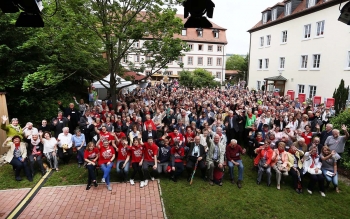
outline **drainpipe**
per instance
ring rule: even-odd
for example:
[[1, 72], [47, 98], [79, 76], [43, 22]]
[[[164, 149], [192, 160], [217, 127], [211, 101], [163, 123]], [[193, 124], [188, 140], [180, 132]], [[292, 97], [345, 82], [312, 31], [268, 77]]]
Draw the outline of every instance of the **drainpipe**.
[[221, 87], [223, 84], [223, 78], [225, 78], [224, 70], [225, 66], [225, 57], [224, 53], [225, 49], [225, 44], [224, 43], [223, 48], [222, 52], [223, 50], [222, 58], [223, 56], [222, 60], [223, 60], [222, 65], [222, 69], [221, 80], [220, 78], [221, 82]]
[[249, 75], [250, 71], [250, 67], [251, 57], [250, 59], [251, 55], [251, 45], [252, 37], [250, 32], [250, 38], [249, 53], [249, 58], [248, 67], [248, 71], [246, 75], [246, 84], [248, 87]]

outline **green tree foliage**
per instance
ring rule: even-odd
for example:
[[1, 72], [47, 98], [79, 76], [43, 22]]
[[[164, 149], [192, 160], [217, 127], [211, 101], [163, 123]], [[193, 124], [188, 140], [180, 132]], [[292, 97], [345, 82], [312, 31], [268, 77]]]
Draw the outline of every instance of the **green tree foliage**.
[[245, 58], [240, 55], [236, 55], [236, 54], [229, 57], [226, 62], [226, 70], [237, 70], [238, 72], [238, 78], [246, 81], [246, 79], [248, 71], [249, 58], [249, 54], [247, 54], [247, 56]]
[[345, 89], [345, 84], [343, 79], [342, 78], [338, 88], [334, 90], [333, 97], [335, 99], [335, 103], [334, 108], [337, 114], [341, 112], [345, 109], [346, 105], [346, 102], [348, 98], [349, 92], [349, 86], [346, 88]]
[[[178, 56], [182, 55], [181, 51], [187, 49], [186, 44], [178, 38], [173, 38], [174, 34], [180, 34], [183, 25], [181, 19], [175, 16], [176, 11], [173, 9], [164, 5], [172, 1], [164, 0], [141, 0], [137, 1], [133, 0], [116, 1], [102, 0], [66, 0], [67, 7], [73, 9], [75, 16], [74, 22], [90, 31], [98, 37], [103, 46], [108, 69], [106, 72], [111, 75], [109, 81], [104, 80], [97, 76], [95, 78], [108, 83], [110, 87], [106, 87], [111, 93], [114, 107], [116, 103], [116, 86], [119, 82], [117, 76], [123, 77], [125, 69], [122, 64], [123, 59], [130, 54], [134, 55], [137, 54], [141, 57], [151, 57], [139, 61], [138, 66], [132, 63], [128, 63], [132, 70], [137, 71], [143, 71], [146, 67], [150, 69], [149, 73], [145, 78], [165, 68], [168, 62], [177, 60]], [[140, 39], [149, 39], [141, 44]]]
[[220, 83], [215, 81], [214, 80], [215, 77], [208, 71], [204, 69], [195, 69], [193, 72], [186, 70], [181, 71], [179, 77], [179, 81], [180, 85], [192, 88], [200, 88], [207, 87], [212, 88], [221, 86], [220, 85]]

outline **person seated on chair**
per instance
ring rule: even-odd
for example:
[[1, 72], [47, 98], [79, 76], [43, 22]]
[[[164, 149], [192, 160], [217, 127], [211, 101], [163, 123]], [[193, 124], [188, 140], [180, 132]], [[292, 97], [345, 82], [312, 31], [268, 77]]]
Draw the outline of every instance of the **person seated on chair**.
[[280, 183], [282, 174], [286, 176], [288, 176], [288, 172], [292, 164], [289, 163], [289, 159], [288, 152], [285, 151], [285, 143], [283, 142], [279, 142], [278, 147], [277, 149], [274, 149], [274, 152], [271, 164], [271, 167], [275, 170], [276, 174], [276, 177], [277, 189], [280, 190]]
[[[146, 178], [150, 177], [153, 182], [157, 173], [157, 167], [158, 163], [157, 160], [158, 150], [158, 146], [153, 142], [153, 138], [151, 137], [149, 137], [147, 141], [147, 142], [144, 143], [144, 151], [143, 153], [144, 157], [142, 165], [142, 167], [144, 174], [145, 179], [144, 183], [144, 187], [148, 185], [148, 179]], [[152, 167], [152, 176], [149, 171], [149, 167]]]
[[257, 184], [260, 185], [263, 173], [266, 172], [267, 174], [267, 186], [270, 186], [271, 184], [271, 164], [273, 155], [273, 151], [270, 146], [270, 141], [268, 140], [267, 139], [264, 143], [264, 145], [254, 150], [257, 155], [256, 158], [254, 160], [254, 166], [256, 166], [258, 167], [258, 171]]
[[171, 148], [171, 165], [170, 163], [171, 169], [171, 175], [170, 179], [174, 181], [175, 182], [177, 182], [178, 177], [181, 175], [184, 169], [183, 159], [184, 157], [184, 147], [180, 147], [178, 143], [176, 143], [174, 147]]
[[198, 161], [197, 165], [200, 170], [201, 170], [202, 178], [205, 182], [206, 180], [206, 169], [205, 162], [206, 154], [204, 146], [200, 144], [200, 137], [198, 136], [196, 136], [194, 140], [194, 142], [190, 143], [190, 147], [187, 155], [187, 159], [186, 168], [188, 173], [188, 177], [187, 181], [190, 182], [191, 180], [192, 173], [197, 161]]
[[[209, 173], [209, 183], [210, 185], [214, 185], [214, 177], [213, 179], [214, 172], [214, 168], [218, 168], [219, 170], [223, 172], [224, 164], [224, 160], [225, 156], [226, 146], [220, 143], [220, 137], [217, 133], [214, 137], [214, 140], [210, 142], [209, 150], [208, 151], [207, 158]], [[222, 185], [222, 180], [221, 178], [218, 183], [221, 187]]]
[[11, 138], [9, 136], [3, 144], [3, 147], [10, 147], [9, 151], [8, 151], [6, 156], [5, 159], [8, 163], [12, 165], [15, 171], [15, 180], [17, 181], [21, 181], [22, 179], [20, 175], [21, 170], [24, 169], [26, 175], [28, 180], [32, 183], [33, 179], [27, 164], [27, 152], [26, 143], [22, 142], [21, 141], [21, 137], [17, 135], [16, 135]]
[[96, 188], [98, 185], [96, 180], [96, 176], [95, 172], [97, 164], [98, 157], [99, 155], [99, 151], [93, 142], [89, 142], [84, 153], [84, 159], [86, 163], [86, 167], [88, 170], [88, 181], [87, 185], [86, 190], [89, 190], [91, 187], [92, 182]]
[[103, 176], [101, 181], [102, 183], [106, 183], [107, 189], [108, 191], [112, 191], [112, 188], [110, 184], [110, 172], [113, 166], [113, 164], [115, 157], [115, 151], [114, 149], [110, 144], [108, 140], [109, 139], [103, 139], [103, 146], [100, 146], [99, 142], [97, 142], [97, 147], [99, 150], [98, 160], [98, 164], [103, 172]]
[[226, 148], [226, 156], [228, 163], [229, 170], [231, 182], [233, 184], [235, 183], [234, 178], [234, 166], [237, 166], [238, 170], [238, 179], [237, 184], [238, 188], [241, 188], [242, 186], [241, 184], [243, 180], [243, 172], [244, 168], [240, 155], [244, 154], [246, 153], [246, 149], [242, 149], [242, 147], [241, 146], [237, 144], [237, 140], [233, 139], [232, 139], [230, 143]]
[[37, 162], [40, 168], [40, 169], [42, 176], [45, 175], [46, 171], [45, 167], [44, 169], [42, 158], [43, 154], [43, 145], [40, 140], [38, 132], [32, 132], [31, 137], [30, 139], [25, 139], [25, 140], [27, 143], [27, 153], [29, 160], [30, 164], [30, 168], [32, 176], [33, 178], [34, 174], [34, 163]]
[[58, 154], [59, 158], [63, 163], [64, 164], [68, 164], [73, 153], [72, 148], [72, 134], [69, 133], [69, 128], [67, 127], [65, 127], [62, 129], [63, 133], [58, 134], [58, 140], [57, 138], [58, 144]]

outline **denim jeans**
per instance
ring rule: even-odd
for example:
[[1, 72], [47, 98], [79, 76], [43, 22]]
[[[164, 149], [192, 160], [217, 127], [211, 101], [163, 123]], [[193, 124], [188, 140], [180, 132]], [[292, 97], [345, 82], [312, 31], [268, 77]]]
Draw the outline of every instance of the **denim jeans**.
[[117, 173], [121, 176], [123, 180], [127, 180], [127, 177], [129, 172], [130, 162], [128, 161], [127, 165], [126, 163], [124, 168], [123, 171], [119, 168], [119, 164], [122, 162], [125, 162], [125, 160], [118, 160], [116, 165], [116, 169]]
[[107, 185], [110, 185], [110, 173], [112, 166], [113, 168], [113, 163], [112, 161], [109, 165], [105, 164], [102, 164], [100, 167], [103, 172], [103, 178], [104, 178]]
[[96, 166], [94, 165], [89, 164], [87, 165], [86, 166], [87, 170], [88, 168], [88, 185], [91, 185], [92, 182], [96, 180], [95, 169], [96, 171]]
[[84, 153], [86, 146], [82, 146], [77, 152], [78, 163], [81, 164], [85, 163], [84, 162]]
[[[322, 169], [322, 172], [327, 181], [328, 182], [332, 182], [335, 187], [339, 186], [338, 185], [338, 172], [335, 176], [331, 177], [329, 176], [325, 173], [329, 170]], [[334, 171], [329, 171], [332, 172]]]
[[[242, 161], [243, 160], [236, 160], [235, 162], [239, 163], [238, 170], [238, 179], [239, 181], [243, 181], [243, 173], [244, 167]], [[230, 179], [233, 180], [234, 178], [234, 169], [235, 165], [230, 161], [228, 161], [229, 172], [230, 174]]]

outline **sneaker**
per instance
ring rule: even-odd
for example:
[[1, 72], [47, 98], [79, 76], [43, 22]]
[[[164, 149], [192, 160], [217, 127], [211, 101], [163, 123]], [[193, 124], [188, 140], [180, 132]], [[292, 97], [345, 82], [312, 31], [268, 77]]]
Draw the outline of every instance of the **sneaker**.
[[86, 188], [86, 190], [88, 190], [92, 187], [91, 186], [89, 183]]
[[313, 192], [307, 189], [307, 191], [309, 194], [313, 194], [311, 193]]
[[277, 189], [280, 190], [280, 185], [277, 185]]
[[101, 181], [103, 183], [105, 183], [105, 178], [102, 178]]
[[326, 197], [325, 193], [320, 191], [320, 193], [322, 197]]
[[131, 185], [135, 185], [135, 183], [133, 179], [130, 179], [130, 183]]
[[98, 184], [96, 180], [93, 182], [94, 186], [94, 187], [98, 187]]
[[112, 191], [112, 188], [109, 184], [107, 187], [108, 191]]
[[143, 188], [145, 186], [144, 181], [141, 181], [140, 184], [140, 188]]
[[151, 180], [154, 181], [156, 179], [153, 177], [151, 177]]
[[147, 186], [148, 184], [148, 180], [145, 180], [144, 182], [144, 186]]

